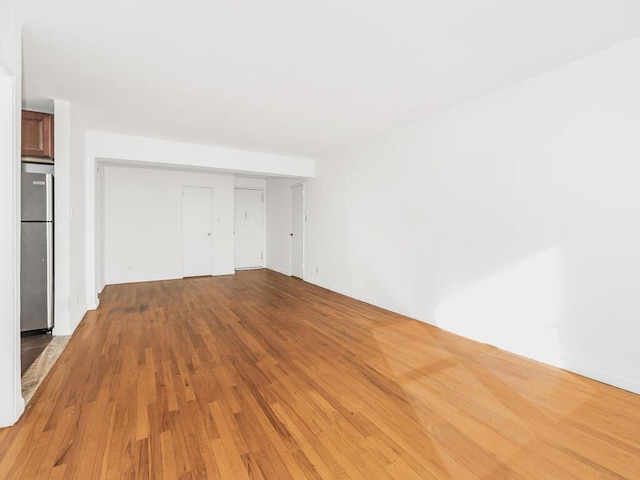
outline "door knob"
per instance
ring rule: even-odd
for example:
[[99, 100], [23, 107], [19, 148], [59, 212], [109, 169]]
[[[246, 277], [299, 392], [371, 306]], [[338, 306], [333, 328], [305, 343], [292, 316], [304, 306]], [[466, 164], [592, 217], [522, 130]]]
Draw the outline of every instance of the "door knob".
[[294, 234], [292, 233], [290, 233], [290, 236], [294, 236]]

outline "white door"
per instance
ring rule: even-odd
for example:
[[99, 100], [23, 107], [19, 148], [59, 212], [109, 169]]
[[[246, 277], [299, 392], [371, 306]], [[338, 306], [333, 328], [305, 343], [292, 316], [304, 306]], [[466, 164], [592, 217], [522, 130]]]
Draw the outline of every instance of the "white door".
[[261, 190], [243, 189], [235, 189], [235, 239], [234, 241], [235, 269], [263, 267], [264, 254], [264, 192]]
[[303, 185], [301, 184], [291, 187], [291, 240], [290, 246], [291, 258], [291, 275], [302, 279], [304, 274], [303, 267], [303, 244], [304, 240], [303, 235], [304, 210]]
[[182, 220], [183, 277], [212, 275], [212, 189], [205, 187], [183, 187]]

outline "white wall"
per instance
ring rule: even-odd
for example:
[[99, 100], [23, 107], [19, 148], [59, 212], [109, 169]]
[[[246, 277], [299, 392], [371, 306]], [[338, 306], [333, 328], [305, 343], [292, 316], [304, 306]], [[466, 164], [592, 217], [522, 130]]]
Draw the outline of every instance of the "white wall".
[[54, 335], [68, 335], [72, 332], [70, 315], [71, 299], [70, 289], [71, 279], [70, 271], [71, 263], [71, 222], [69, 213], [71, 206], [71, 190], [70, 186], [71, 170], [71, 110], [69, 101], [55, 100], [53, 110], [55, 117], [54, 142], [55, 172], [54, 207], [55, 225], [54, 238], [55, 253], [55, 277], [54, 282], [55, 288], [54, 311], [55, 324]]
[[20, 290], [19, 274], [20, 245], [19, 241], [20, 223], [20, 179], [21, 75], [21, 28], [5, 3], [0, 9], [0, 427], [11, 425], [18, 419], [24, 409], [24, 402], [21, 396], [20, 375], [20, 308], [19, 304]]
[[[307, 213], [306, 280], [533, 358], [555, 364], [640, 393], [640, 180], [640, 38], [591, 57], [328, 156], [316, 164], [316, 178], [306, 182]], [[276, 230], [283, 231], [284, 217], [276, 219], [271, 214], [269, 236], [270, 267], [282, 271], [285, 240]], [[275, 189], [269, 181], [270, 201], [275, 202]]]
[[213, 193], [212, 211], [213, 261], [213, 275], [234, 274], [233, 223], [234, 180], [233, 175], [226, 175], [111, 166], [103, 166], [105, 207], [104, 230], [105, 283], [110, 284], [183, 278], [182, 243], [182, 186], [193, 186], [210, 187]]
[[234, 184], [236, 188], [261, 189], [266, 191], [266, 179], [260, 178], [245, 177], [239, 176], [235, 176]]
[[287, 275], [291, 275], [290, 262], [290, 230], [291, 206], [290, 200], [291, 194], [291, 186], [295, 184], [300, 183], [303, 179], [275, 178], [267, 179], [266, 218], [267, 230], [266, 234], [267, 244], [267, 268]]
[[85, 140], [84, 121], [82, 110], [76, 105], [71, 105], [72, 115], [70, 116], [71, 132], [69, 185], [70, 199], [70, 210], [68, 211], [70, 239], [70, 259], [69, 270], [70, 274], [69, 301], [69, 308], [70, 326], [73, 332], [86, 312], [89, 305], [86, 294], [86, 259], [87, 241], [85, 236], [86, 222], [87, 200], [85, 194], [85, 176], [87, 168], [85, 158]]

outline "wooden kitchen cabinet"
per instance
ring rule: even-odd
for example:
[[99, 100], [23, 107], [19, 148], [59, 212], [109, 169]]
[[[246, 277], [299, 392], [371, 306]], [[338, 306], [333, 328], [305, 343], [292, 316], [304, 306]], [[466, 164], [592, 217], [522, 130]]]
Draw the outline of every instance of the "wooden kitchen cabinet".
[[22, 113], [22, 156], [46, 158], [54, 158], [54, 137], [53, 133], [54, 125], [54, 120], [53, 115], [45, 113], [23, 110]]

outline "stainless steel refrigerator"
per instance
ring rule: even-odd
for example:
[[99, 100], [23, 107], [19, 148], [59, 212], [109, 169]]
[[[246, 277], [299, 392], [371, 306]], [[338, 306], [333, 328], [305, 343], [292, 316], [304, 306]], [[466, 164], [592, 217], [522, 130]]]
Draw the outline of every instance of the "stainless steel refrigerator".
[[53, 308], [53, 282], [54, 276], [53, 253], [53, 193], [54, 181], [52, 165], [22, 163], [21, 195], [21, 332], [49, 331], [54, 327]]

